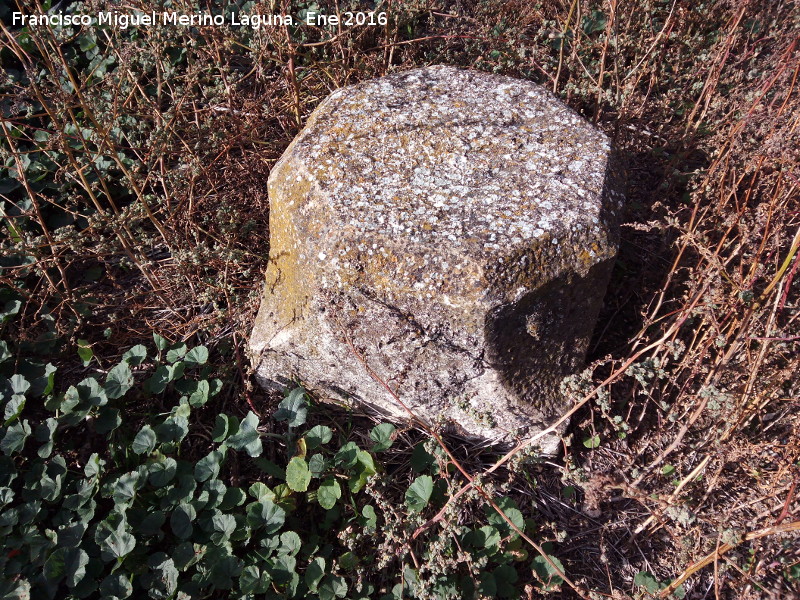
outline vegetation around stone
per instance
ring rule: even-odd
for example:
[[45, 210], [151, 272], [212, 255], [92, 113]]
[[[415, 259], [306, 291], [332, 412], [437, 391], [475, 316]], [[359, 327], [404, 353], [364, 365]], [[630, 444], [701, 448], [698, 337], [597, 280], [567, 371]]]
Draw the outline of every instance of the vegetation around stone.
[[[191, 0], [69, 3], [68, 11], [95, 15], [102, 10], [209, 12], [223, 15], [276, 12], [386, 11], [386, 23], [350, 27], [292, 26], [13, 26], [11, 9], [43, 13], [51, 4], [20, 0], [0, 6], [0, 154], [0, 334], [0, 393], [4, 413], [0, 438], [0, 592], [7, 598], [50, 597], [588, 598], [619, 597], [795, 598], [800, 582], [798, 531], [800, 282], [799, 117], [800, 14], [792, 3], [615, 0], [558, 2], [458, 1], [253, 3]], [[628, 190], [621, 249], [585, 371], [562, 384], [573, 406], [562, 459], [542, 461], [525, 442], [505, 454], [428, 432], [378, 423], [295, 390], [282, 399], [253, 388], [244, 348], [262, 287], [268, 224], [266, 176], [313, 109], [333, 88], [428, 63], [449, 64], [524, 78], [543, 84], [610, 135], [627, 168]], [[353, 356], [352, 369], [381, 358]]]

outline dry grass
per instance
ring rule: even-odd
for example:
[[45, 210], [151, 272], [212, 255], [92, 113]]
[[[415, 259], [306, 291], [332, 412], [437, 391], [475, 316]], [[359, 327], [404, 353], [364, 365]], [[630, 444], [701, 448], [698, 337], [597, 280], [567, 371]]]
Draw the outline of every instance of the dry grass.
[[[574, 584], [562, 596], [626, 597], [644, 593], [633, 581], [638, 571], [649, 571], [660, 581], [678, 578], [691, 598], [798, 598], [798, 541], [800, 293], [800, 99], [800, 14], [795, 2], [718, 2], [695, 6], [679, 2], [463, 2], [391, 2], [389, 26], [335, 31], [267, 27], [253, 35], [216, 28], [161, 30], [134, 40], [122, 31], [105, 30], [96, 42], [115, 63], [106, 79], [92, 78], [73, 55], [83, 33], [40, 30], [27, 41], [4, 27], [1, 58], [6, 69], [29, 70], [30, 80], [4, 81], [3, 153], [12, 166], [43, 147], [50, 151], [49, 188], [25, 171], [20, 189], [5, 193], [6, 256], [32, 256], [36, 265], [2, 269], [1, 284], [28, 300], [17, 336], [29, 342], [68, 339], [62, 358], [72, 355], [77, 338], [90, 340], [97, 355], [111, 358], [156, 331], [174, 340], [199, 338], [234, 360], [233, 374], [247, 380], [241, 351], [257, 302], [266, 253], [268, 206], [264, 184], [270, 168], [318, 102], [339, 86], [423, 64], [452, 64], [527, 78], [542, 83], [611, 135], [628, 166], [628, 205], [620, 255], [592, 352], [593, 365], [574, 386], [576, 410], [568, 459], [531, 477], [519, 466], [506, 472], [522, 500], [542, 518], [540, 536], [559, 539], [558, 554]], [[599, 434], [601, 447], [585, 451], [582, 440]], [[578, 488], [577, 498], [564, 495], [567, 484]], [[84, 277], [94, 267], [103, 268], [98, 279]], [[66, 74], [72, 88], [53, 83]]]

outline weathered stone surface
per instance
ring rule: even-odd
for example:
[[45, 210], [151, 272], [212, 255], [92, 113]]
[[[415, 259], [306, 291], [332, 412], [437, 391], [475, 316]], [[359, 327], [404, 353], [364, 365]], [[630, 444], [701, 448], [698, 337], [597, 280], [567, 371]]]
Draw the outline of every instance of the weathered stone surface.
[[[270, 386], [294, 378], [323, 395], [354, 399], [393, 418], [408, 419], [408, 413], [367, 373], [346, 339], [419, 416], [431, 422], [443, 419], [462, 433], [498, 441], [536, 432], [562, 413], [565, 404], [558, 391], [560, 380], [581, 366], [616, 252], [616, 216], [621, 200], [615, 186], [608, 139], [541, 87], [521, 80], [439, 66], [405, 72], [338, 90], [321, 103], [270, 174], [270, 259], [264, 296], [250, 344], [260, 383]], [[558, 439], [551, 435], [542, 445], [553, 452]]]

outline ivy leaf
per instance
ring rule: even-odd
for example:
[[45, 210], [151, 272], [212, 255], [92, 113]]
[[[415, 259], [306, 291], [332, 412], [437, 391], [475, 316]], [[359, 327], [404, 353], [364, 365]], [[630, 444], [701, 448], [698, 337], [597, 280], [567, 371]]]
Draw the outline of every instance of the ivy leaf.
[[275, 493], [265, 484], [261, 482], [255, 482], [249, 487], [248, 492], [255, 500], [260, 501], [264, 499], [268, 499], [274, 501], [275, 497]]
[[295, 491], [302, 492], [306, 491], [311, 480], [311, 474], [309, 470], [308, 465], [304, 459], [300, 457], [293, 457], [289, 462], [286, 469], [286, 482], [289, 488]]
[[341, 498], [342, 494], [341, 486], [338, 481], [331, 477], [324, 479], [317, 491], [317, 500], [321, 506], [327, 510], [331, 509], [335, 506], [337, 501]]
[[230, 514], [226, 514], [218, 511], [212, 518], [211, 521], [213, 532], [210, 536], [215, 545], [221, 545], [228, 540], [236, 529], [236, 520], [234, 516]]
[[122, 362], [111, 369], [108, 374], [104, 388], [108, 398], [113, 400], [120, 398], [133, 386], [134, 381], [130, 366], [127, 362]]
[[393, 444], [393, 435], [396, 430], [395, 426], [389, 423], [382, 423], [373, 428], [370, 433], [370, 437], [375, 443], [371, 450], [374, 452], [379, 452], [388, 449]]
[[26, 403], [26, 399], [24, 395], [14, 394], [4, 408], [4, 426], [7, 426], [18, 419], [22, 412]]
[[86, 574], [86, 567], [89, 561], [89, 556], [83, 549], [72, 547], [70, 548], [63, 548], [64, 554], [63, 558], [65, 570], [67, 577], [67, 583], [68, 587], [73, 588], [83, 579]]
[[260, 456], [263, 450], [259, 432], [257, 430], [259, 418], [250, 410], [244, 420], [240, 423], [238, 432], [227, 439], [227, 445], [236, 450], [240, 450], [244, 449], [250, 457], [256, 457]]
[[349, 479], [349, 489], [354, 493], [359, 492], [366, 484], [369, 478], [377, 473], [377, 469], [371, 454], [363, 450], [359, 450], [357, 454], [357, 463], [356, 476]]
[[[108, 520], [101, 523], [101, 528], [104, 524], [106, 527], [102, 535], [102, 541], [99, 543], [104, 560], [108, 561], [123, 558], [129, 554], [134, 548], [136, 544], [136, 538], [125, 530], [125, 523], [124, 519], [119, 519], [117, 526], [112, 528]], [[100, 527], [98, 527], [98, 533], [100, 533]]]
[[307, 414], [307, 404], [305, 399], [306, 389], [299, 387], [291, 391], [288, 395], [279, 405], [278, 409], [274, 415], [275, 420], [280, 421], [286, 421], [289, 427], [297, 427], [302, 425], [306, 422]]
[[317, 453], [312, 456], [309, 461], [309, 470], [312, 477], [317, 478], [323, 474], [327, 468], [327, 462], [322, 454]]
[[154, 462], [149, 465], [149, 480], [152, 485], [157, 488], [162, 488], [172, 481], [177, 471], [177, 463], [175, 459], [168, 457]]
[[14, 423], [8, 427], [3, 438], [0, 442], [0, 449], [6, 455], [10, 455], [22, 451], [26, 440], [31, 433], [31, 429], [27, 420], [22, 420]]
[[131, 445], [131, 448], [135, 454], [140, 455], [145, 454], [145, 455], [149, 454], [154, 450], [156, 443], [156, 435], [152, 428], [148, 425], [145, 425], [136, 435]]
[[305, 434], [306, 445], [308, 450], [313, 450], [326, 443], [332, 439], [332, 431], [330, 427], [323, 425], [316, 425]]
[[634, 578], [634, 584], [643, 587], [651, 594], [655, 594], [660, 591], [661, 587], [660, 582], [648, 571], [639, 571]]
[[184, 356], [184, 361], [192, 365], [202, 365], [206, 363], [208, 359], [209, 353], [205, 346], [198, 346], [192, 349]]
[[100, 408], [99, 414], [95, 422], [95, 431], [100, 434], [106, 434], [114, 430], [122, 424], [122, 420], [119, 409], [105, 406]]
[[405, 497], [406, 504], [412, 512], [417, 513], [421, 512], [427, 505], [433, 491], [433, 481], [431, 477], [427, 475], [423, 475], [416, 478], [406, 492]]
[[240, 590], [244, 595], [264, 594], [268, 589], [271, 582], [271, 577], [267, 571], [260, 571], [257, 566], [251, 565], [243, 569], [238, 581]]
[[100, 592], [107, 598], [117, 598], [122, 599], [127, 598], [133, 594], [133, 587], [127, 575], [118, 571], [104, 578], [100, 585]]
[[93, 357], [93, 352], [91, 348], [91, 344], [86, 340], [82, 339], [78, 339], [77, 342], [78, 348], [77, 352], [79, 357], [81, 360], [84, 367], [88, 366], [90, 362]]
[[205, 380], [202, 380], [197, 383], [197, 388], [189, 397], [189, 404], [193, 407], [199, 407], [205, 405], [209, 398], [210, 390], [210, 386], [209, 382]]
[[202, 482], [217, 477], [220, 470], [222, 460], [224, 456], [223, 452], [218, 450], [214, 450], [197, 462], [194, 471], [194, 475], [198, 482]]
[[225, 441], [231, 429], [231, 420], [229, 416], [223, 413], [216, 415], [215, 425], [212, 431], [212, 440], [219, 443]]
[[149, 595], [154, 598], [168, 598], [172, 597], [177, 588], [179, 573], [172, 558], [168, 558], [166, 554], [162, 552], [158, 552], [149, 558], [148, 563], [152, 573], [153, 579]]
[[140, 476], [138, 471], [132, 471], [119, 475], [118, 477], [107, 484], [107, 488], [117, 505], [129, 505], [133, 500], [136, 495], [136, 488]]
[[166, 339], [159, 335], [153, 332], [153, 337], [157, 350], [160, 352], [164, 350], [168, 347], [169, 343]]
[[193, 505], [182, 501], [179, 506], [173, 511], [170, 520], [171, 527], [176, 536], [182, 539], [187, 539], [191, 536], [193, 529], [192, 522], [196, 517], [196, 511]]
[[[556, 570], [542, 555], [538, 555], [533, 560], [531, 565], [534, 573], [544, 591], [555, 591], [560, 587], [564, 580], [558, 575]], [[554, 556], [548, 554], [548, 558], [564, 573], [563, 564]]]
[[305, 581], [306, 585], [312, 593], [316, 593], [318, 586], [324, 575], [326, 566], [325, 559], [321, 557], [316, 557], [308, 566], [305, 573]]
[[143, 345], [139, 344], [131, 348], [123, 354], [122, 359], [124, 361], [131, 365], [139, 365], [145, 361], [147, 356], [147, 348]]
[[348, 442], [341, 447], [334, 457], [336, 464], [341, 467], [347, 469], [355, 466], [358, 461], [358, 453], [360, 450], [357, 444], [353, 442]]
[[344, 598], [347, 593], [347, 585], [343, 577], [338, 576], [328, 575], [319, 587], [319, 596], [320, 600], [333, 600], [336, 598]]
[[601, 442], [599, 435], [595, 435], [588, 437], [583, 440], [583, 444], [586, 448], [590, 449], [594, 449], [600, 446]]
[[[496, 500], [496, 504], [511, 521], [520, 531], [524, 531], [525, 524], [524, 518], [515, 501], [508, 497], [501, 497]], [[497, 528], [504, 537], [515, 533], [510, 526], [494, 508], [487, 504], [485, 510], [489, 524]]]
[[268, 534], [278, 531], [285, 521], [285, 511], [268, 499], [250, 504], [247, 511], [247, 522], [251, 527], [256, 528], [263, 527]]
[[167, 352], [166, 358], [169, 363], [174, 363], [176, 362], [185, 356], [187, 352], [187, 345], [182, 343], [175, 346]]
[[16, 395], [23, 395], [30, 389], [31, 385], [23, 375], [19, 374], [15, 374], [8, 380], [13, 394]]

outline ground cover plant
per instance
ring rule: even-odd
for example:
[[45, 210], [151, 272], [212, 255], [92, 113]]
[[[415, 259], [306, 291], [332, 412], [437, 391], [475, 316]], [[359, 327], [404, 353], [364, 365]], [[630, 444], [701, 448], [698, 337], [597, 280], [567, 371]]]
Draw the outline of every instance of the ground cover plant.
[[[132, 0], [124, 10], [233, 11], [335, 12], [355, 8], [387, 12], [385, 25], [346, 27], [13, 27], [7, 6], [0, 7], [0, 129], [0, 245], [0, 367], [3, 406], [1, 508], [3, 593], [9, 597], [270, 596], [279, 597], [658, 597], [739, 598], [796, 597], [800, 581], [798, 540], [800, 276], [799, 133], [800, 13], [792, 3], [651, 1], [286, 3]], [[392, 427], [295, 392], [282, 399], [257, 390], [250, 380], [244, 342], [260, 295], [268, 238], [267, 174], [318, 102], [342, 85], [424, 64], [451, 64], [531, 79], [546, 86], [611, 136], [627, 167], [628, 191], [622, 247], [586, 371], [563, 383], [574, 404], [563, 459], [542, 461], [526, 441], [506, 454], [409, 427]], [[69, 11], [92, 14], [118, 5], [100, 0], [70, 3]], [[42, 13], [50, 4], [19, 0], [17, 8]]]

